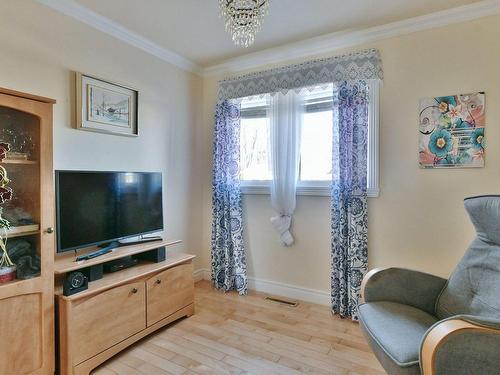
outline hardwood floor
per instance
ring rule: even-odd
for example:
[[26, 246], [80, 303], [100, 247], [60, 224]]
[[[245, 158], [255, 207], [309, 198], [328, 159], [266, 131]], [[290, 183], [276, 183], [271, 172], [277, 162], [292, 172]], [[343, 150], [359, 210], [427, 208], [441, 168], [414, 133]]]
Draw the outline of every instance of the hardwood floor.
[[196, 284], [195, 298], [196, 312], [194, 316], [173, 324], [146, 338], [107, 362], [92, 373], [96, 375], [172, 375], [239, 374], [270, 375], [318, 374], [353, 375], [381, 375], [386, 374], [371, 352], [362, 336], [357, 324], [331, 315], [328, 307], [302, 302], [296, 307], [291, 307], [264, 299], [264, 294], [252, 292], [247, 296], [241, 297], [234, 293], [225, 294], [214, 290], [208, 282], [203, 281]]

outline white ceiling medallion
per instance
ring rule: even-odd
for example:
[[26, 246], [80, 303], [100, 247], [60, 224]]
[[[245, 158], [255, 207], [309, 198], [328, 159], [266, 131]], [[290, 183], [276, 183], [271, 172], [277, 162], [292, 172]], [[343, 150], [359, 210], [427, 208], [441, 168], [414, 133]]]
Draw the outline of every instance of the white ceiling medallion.
[[244, 47], [246, 48], [254, 43], [256, 33], [260, 31], [262, 24], [264, 18], [268, 12], [269, 0], [219, 0], [220, 15], [224, 18], [226, 31], [231, 34], [233, 42], [238, 46]]

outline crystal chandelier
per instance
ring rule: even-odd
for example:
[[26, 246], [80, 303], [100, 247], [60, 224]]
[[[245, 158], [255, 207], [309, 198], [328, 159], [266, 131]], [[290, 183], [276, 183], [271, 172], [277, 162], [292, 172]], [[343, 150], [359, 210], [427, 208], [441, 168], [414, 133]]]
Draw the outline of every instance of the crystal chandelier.
[[260, 31], [264, 16], [266, 15], [268, 10], [269, 0], [219, 0], [220, 15], [224, 18], [226, 31], [230, 33], [233, 41], [238, 46], [247, 47], [254, 43], [256, 33]]

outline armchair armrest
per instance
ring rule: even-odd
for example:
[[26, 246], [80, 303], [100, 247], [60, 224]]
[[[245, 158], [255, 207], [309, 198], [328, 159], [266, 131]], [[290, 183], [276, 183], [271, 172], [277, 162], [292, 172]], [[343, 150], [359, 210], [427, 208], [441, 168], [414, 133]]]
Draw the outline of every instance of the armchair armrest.
[[500, 366], [500, 321], [491, 319], [469, 316], [456, 316], [437, 323], [426, 333], [420, 349], [420, 364], [423, 375], [464, 374], [496, 374]]
[[381, 301], [396, 302], [415, 307], [427, 312], [433, 316], [435, 313], [435, 303], [437, 298], [447, 282], [445, 279], [429, 274], [417, 271], [399, 268], [386, 268], [384, 269], [375, 269], [368, 272], [363, 280], [361, 288], [362, 298], [365, 302], [372, 302]]

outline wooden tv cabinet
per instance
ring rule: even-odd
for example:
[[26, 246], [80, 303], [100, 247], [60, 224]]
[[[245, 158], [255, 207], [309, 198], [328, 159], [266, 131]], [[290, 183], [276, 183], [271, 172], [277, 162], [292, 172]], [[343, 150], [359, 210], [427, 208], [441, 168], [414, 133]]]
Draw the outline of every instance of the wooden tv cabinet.
[[[56, 306], [58, 326], [58, 334], [59, 374], [64, 375], [88, 375], [93, 369], [133, 343], [160, 328], [180, 318], [194, 314], [194, 304], [193, 255], [178, 253], [170, 254], [167, 250], [167, 259], [159, 263], [142, 261], [137, 265], [114, 273], [104, 274], [103, 278], [89, 283], [89, 289], [70, 296], [64, 296], [60, 285], [56, 287]], [[55, 266], [56, 275], [61, 283], [61, 276], [67, 272], [112, 260], [120, 257], [139, 253], [159, 247], [173, 244], [173, 242], [164, 241], [146, 244], [125, 246], [112, 253], [82, 262], [75, 262], [73, 253], [56, 259]], [[72, 256], [74, 261], [69, 261]]]

